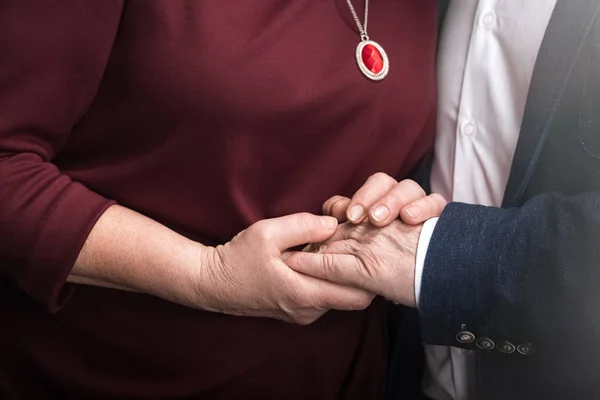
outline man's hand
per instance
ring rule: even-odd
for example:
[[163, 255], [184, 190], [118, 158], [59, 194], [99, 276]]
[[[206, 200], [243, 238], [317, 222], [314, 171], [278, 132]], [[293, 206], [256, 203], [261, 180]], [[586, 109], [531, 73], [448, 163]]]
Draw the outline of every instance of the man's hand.
[[354, 195], [352, 199], [341, 196], [334, 196], [326, 201], [323, 206], [323, 214], [333, 216], [340, 222], [350, 221], [355, 224], [361, 223], [367, 219], [374, 225], [380, 227], [388, 225], [399, 217], [406, 223], [410, 225], [419, 225], [431, 218], [437, 217], [441, 214], [447, 203], [441, 195], [435, 193], [427, 196], [424, 190], [415, 182], [411, 180], [404, 180], [400, 182], [383, 173], [378, 173], [371, 176], [365, 183]]
[[315, 253], [307, 252], [290, 254], [285, 261], [289, 267], [303, 274], [335, 283], [363, 289], [382, 296], [390, 300], [412, 307], [416, 307], [414, 284], [416, 250], [422, 226], [411, 226], [395, 219], [388, 226], [381, 228], [375, 227], [366, 221], [358, 225], [347, 223], [339, 226], [335, 235], [320, 246]]
[[377, 173], [369, 178], [351, 199], [336, 195], [323, 204], [323, 213], [334, 217], [340, 222], [349, 221], [339, 226], [335, 235], [324, 243], [308, 246], [305, 252], [292, 254], [285, 261], [290, 267], [301, 273], [340, 284], [361, 288], [407, 306], [416, 306], [414, 286], [416, 255], [419, 237], [424, 222], [441, 214], [447, 203], [439, 194], [426, 195], [425, 191], [415, 182], [411, 180], [398, 181], [383, 173]]
[[331, 309], [344, 310], [362, 310], [369, 306], [374, 295], [361, 289], [341, 285], [301, 274], [289, 268], [282, 259], [282, 254], [291, 255], [296, 253], [284, 253], [287, 249], [304, 244], [324, 241], [332, 236], [336, 230], [337, 223], [335, 219], [330, 217], [321, 217], [309, 214], [296, 214], [279, 218], [260, 221], [239, 234], [226, 245], [214, 248], [204, 263], [206, 267], [200, 269], [197, 281], [198, 308], [235, 315], [248, 316], [269, 317], [302, 324], [312, 323]]

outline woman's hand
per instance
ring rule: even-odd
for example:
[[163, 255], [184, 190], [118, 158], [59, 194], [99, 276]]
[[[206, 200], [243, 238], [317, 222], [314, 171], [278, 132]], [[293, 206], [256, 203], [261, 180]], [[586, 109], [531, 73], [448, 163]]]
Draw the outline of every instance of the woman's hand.
[[260, 221], [243, 231], [227, 244], [214, 248], [206, 248], [209, 253], [197, 279], [198, 306], [202, 309], [236, 315], [247, 316], [268, 317], [301, 324], [311, 324], [330, 309], [345, 310], [363, 310], [370, 304], [374, 295], [362, 290], [343, 286], [297, 273], [286, 265], [284, 259], [290, 255], [286, 250], [304, 244], [324, 241], [335, 233], [337, 224], [332, 217], [321, 217], [309, 214], [295, 214], [279, 218]]
[[330, 309], [357, 310], [367, 308], [374, 296], [360, 289], [349, 288], [301, 274], [290, 269], [281, 258], [291, 253], [285, 251], [295, 246], [327, 240], [336, 232], [337, 222], [333, 217], [298, 214], [258, 222], [239, 234], [225, 246], [207, 247], [184, 237], [147, 217], [121, 206], [111, 206], [99, 219], [89, 236], [68, 278], [68, 282], [145, 293], [188, 307], [237, 315], [269, 317], [302, 324], [310, 324]]
[[355, 224], [361, 223], [367, 219], [374, 225], [380, 227], [387, 226], [399, 217], [407, 225], [419, 225], [431, 218], [440, 216], [447, 203], [443, 197], [436, 193], [427, 196], [424, 190], [415, 182], [411, 180], [405, 180], [398, 182], [393, 178], [383, 173], [378, 173], [371, 176], [365, 183], [354, 195], [351, 199], [341, 196], [333, 196], [323, 204], [323, 213], [334, 217], [340, 222], [350, 221]]

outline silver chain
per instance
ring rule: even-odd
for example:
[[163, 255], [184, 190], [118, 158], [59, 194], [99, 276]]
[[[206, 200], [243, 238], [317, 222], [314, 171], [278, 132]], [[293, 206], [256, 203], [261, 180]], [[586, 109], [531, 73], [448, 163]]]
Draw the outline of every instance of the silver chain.
[[370, 40], [367, 34], [368, 14], [369, 4], [369, 0], [365, 0], [365, 6], [364, 27], [361, 23], [359, 18], [350, 0], [346, 0], [360, 33], [361, 40]]

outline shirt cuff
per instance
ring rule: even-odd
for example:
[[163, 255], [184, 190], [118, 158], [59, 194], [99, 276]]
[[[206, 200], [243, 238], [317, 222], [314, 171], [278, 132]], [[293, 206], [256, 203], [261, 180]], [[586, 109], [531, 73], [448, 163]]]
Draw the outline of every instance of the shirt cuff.
[[421, 287], [422, 277], [425, 260], [431, 238], [439, 218], [433, 218], [426, 221], [423, 226], [419, 239], [418, 244], [416, 257], [415, 274], [414, 284], [416, 305], [418, 309]]

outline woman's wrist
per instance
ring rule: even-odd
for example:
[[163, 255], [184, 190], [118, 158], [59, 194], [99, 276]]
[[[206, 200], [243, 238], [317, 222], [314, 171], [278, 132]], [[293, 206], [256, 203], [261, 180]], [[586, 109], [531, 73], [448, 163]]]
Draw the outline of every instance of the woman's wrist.
[[129, 209], [119, 206], [111, 206], [99, 219], [89, 235], [69, 276], [68, 282], [92, 285], [149, 294], [176, 303], [195, 308], [202, 308], [206, 297], [198, 291], [200, 288], [215, 289], [210, 285], [202, 283], [211, 267], [211, 261], [214, 248], [204, 246], [169, 229], [163, 225]]
[[214, 266], [214, 258], [215, 248], [206, 246], [190, 240], [188, 243], [184, 244], [179, 255], [175, 258], [180, 260], [171, 270], [162, 272], [167, 275], [165, 281], [169, 282], [160, 289], [161, 293], [152, 293], [152, 294], [191, 308], [206, 310], [210, 310], [210, 304], [209, 299], [214, 291], [218, 290], [212, 277], [212, 270]]

